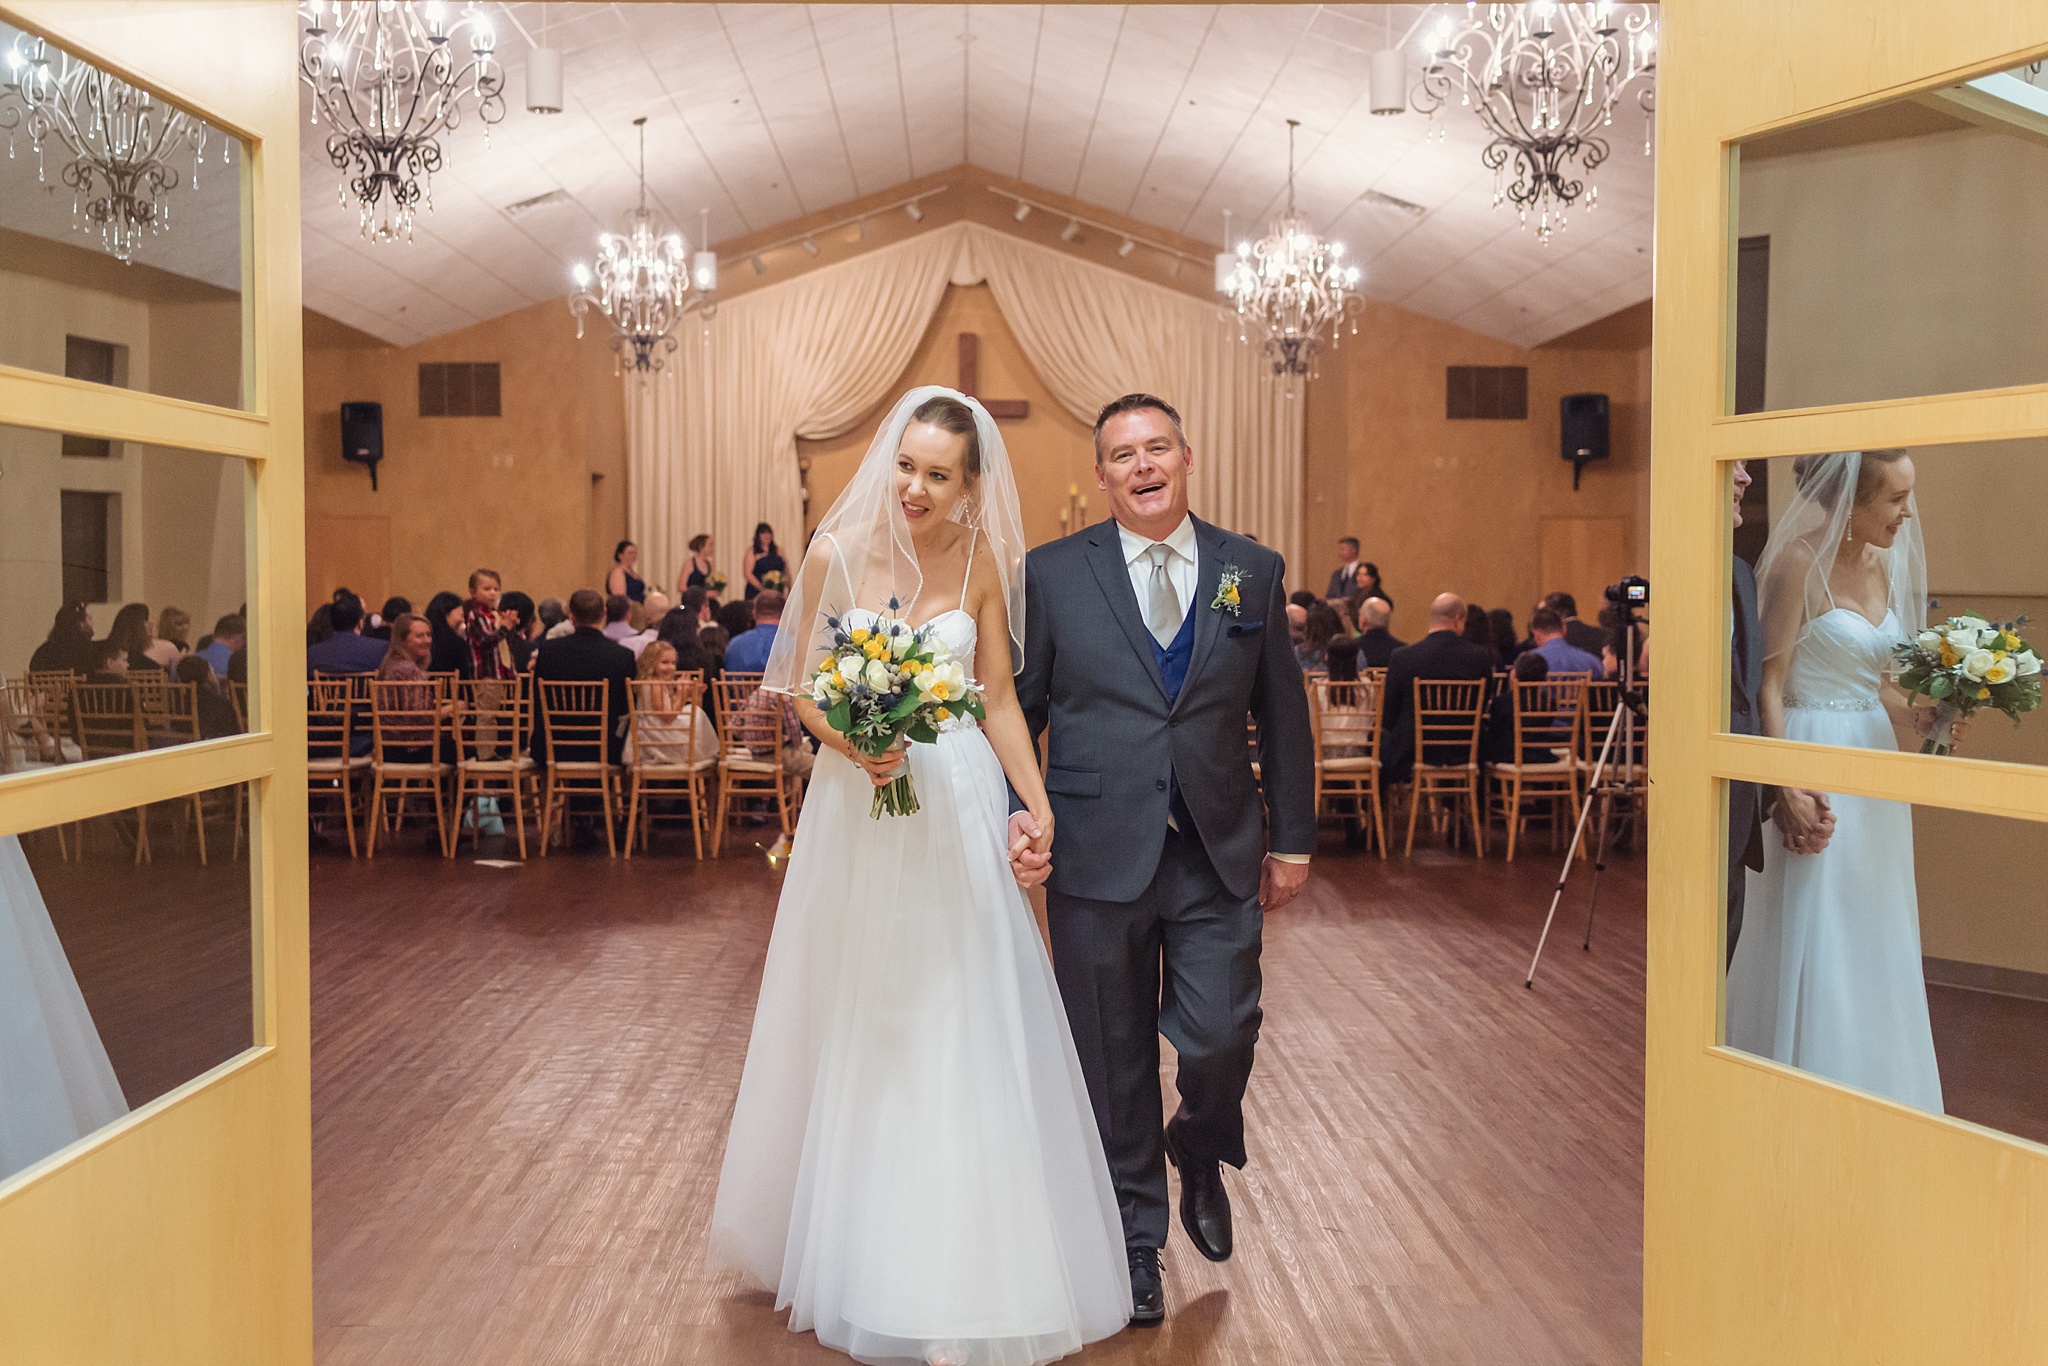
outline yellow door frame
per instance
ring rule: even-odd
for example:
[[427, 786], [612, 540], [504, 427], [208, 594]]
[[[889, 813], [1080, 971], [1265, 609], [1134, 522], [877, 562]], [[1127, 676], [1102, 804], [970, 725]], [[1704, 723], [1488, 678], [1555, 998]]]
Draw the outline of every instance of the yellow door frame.
[[0, 14], [195, 112], [247, 142], [243, 216], [243, 386], [249, 407], [240, 412], [0, 366], [0, 422], [210, 452], [243, 459], [247, 470], [251, 735], [0, 779], [0, 833], [19, 832], [227, 784], [251, 785], [254, 1031], [251, 1049], [0, 1185], [0, 1361], [52, 1366], [138, 1362], [286, 1366], [311, 1361], [310, 1099], [303, 655], [303, 454], [296, 20], [287, 0], [207, 0], [171, 5], [125, 0], [6, 0]]
[[1658, 1363], [2039, 1362], [2048, 1343], [2048, 1147], [1889, 1102], [1720, 1046], [1724, 838], [1721, 779], [1738, 778], [2048, 821], [2048, 769], [1726, 736], [1729, 461], [1806, 453], [2048, 434], [2048, 385], [1730, 417], [1736, 142], [1760, 133], [2004, 68], [2048, 51], [2048, 7], [2035, 0], [1985, 0], [1967, 6], [1908, 0], [1671, 0], [1662, 6], [1657, 185], [1652, 524], [1660, 635], [1652, 765], [1658, 805], [1650, 849], [1644, 1360]]

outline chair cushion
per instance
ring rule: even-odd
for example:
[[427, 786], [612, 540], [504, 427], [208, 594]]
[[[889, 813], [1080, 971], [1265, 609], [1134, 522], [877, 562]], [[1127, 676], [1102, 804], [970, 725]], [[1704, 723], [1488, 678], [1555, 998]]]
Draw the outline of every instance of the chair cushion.
[[1340, 773], [1369, 772], [1380, 768], [1380, 760], [1367, 756], [1349, 756], [1323, 760], [1320, 765], [1325, 772]]
[[718, 766], [725, 771], [752, 774], [771, 775], [778, 772], [778, 764], [774, 761], [723, 755], [717, 762]]
[[521, 755], [514, 759], [483, 760], [471, 759], [464, 759], [461, 765], [465, 770], [480, 772], [499, 772], [524, 771], [532, 769], [535, 765], [531, 755]]

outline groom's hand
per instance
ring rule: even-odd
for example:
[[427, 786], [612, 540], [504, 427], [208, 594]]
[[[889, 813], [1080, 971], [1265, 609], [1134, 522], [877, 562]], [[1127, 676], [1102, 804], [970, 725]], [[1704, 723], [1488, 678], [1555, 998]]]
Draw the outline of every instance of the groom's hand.
[[1028, 889], [1042, 884], [1049, 878], [1051, 867], [1048, 833], [1029, 812], [1019, 811], [1011, 815], [1008, 827], [1009, 841], [1008, 854], [1014, 878], [1020, 886]]
[[1308, 879], [1309, 865], [1277, 859], [1267, 855], [1261, 867], [1260, 903], [1262, 911], [1275, 911], [1284, 906], [1300, 894]]

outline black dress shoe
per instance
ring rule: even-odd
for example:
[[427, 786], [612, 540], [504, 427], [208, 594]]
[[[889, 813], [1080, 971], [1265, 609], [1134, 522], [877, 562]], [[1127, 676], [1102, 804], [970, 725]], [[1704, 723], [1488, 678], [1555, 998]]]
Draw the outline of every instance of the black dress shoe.
[[1227, 1261], [1232, 1255], [1232, 1223], [1230, 1203], [1222, 1181], [1219, 1161], [1190, 1156], [1182, 1147], [1177, 1119], [1166, 1124], [1165, 1139], [1167, 1155], [1180, 1172], [1181, 1184], [1180, 1212], [1184, 1229], [1200, 1253], [1213, 1262]]
[[1146, 1247], [1129, 1247], [1127, 1253], [1132, 1287], [1133, 1307], [1130, 1323], [1136, 1326], [1151, 1326], [1164, 1322], [1165, 1305], [1158, 1249]]

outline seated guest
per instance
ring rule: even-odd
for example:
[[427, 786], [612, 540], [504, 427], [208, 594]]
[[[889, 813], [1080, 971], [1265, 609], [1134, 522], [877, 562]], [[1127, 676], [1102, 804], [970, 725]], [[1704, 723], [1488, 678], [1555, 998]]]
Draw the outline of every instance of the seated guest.
[[672, 609], [663, 616], [657, 627], [657, 639], [676, 648], [678, 671], [697, 671], [703, 673], [708, 684], [714, 675], [712, 656], [701, 640], [702, 620], [702, 590], [692, 590], [699, 598], [693, 607], [686, 593], [683, 604]]
[[118, 611], [111, 626], [108, 639], [127, 652], [127, 671], [156, 670], [161, 671], [161, 666], [149, 656], [149, 650], [154, 641], [149, 609], [144, 603], [129, 603]]
[[[430, 620], [410, 613], [401, 613], [390, 625], [391, 635], [386, 654], [375, 672], [376, 680], [417, 685], [397, 692], [396, 710], [422, 712], [437, 708], [436, 696], [427, 674], [435, 643]], [[386, 731], [387, 759], [392, 762], [423, 763], [433, 761], [430, 733], [423, 728], [395, 728]]]
[[374, 672], [388, 653], [388, 643], [366, 638], [361, 633], [363, 622], [363, 608], [359, 599], [350, 594], [330, 604], [330, 620], [335, 628], [333, 636], [307, 649], [307, 667], [310, 672], [350, 674]]
[[393, 595], [386, 599], [382, 607], [365, 625], [362, 634], [367, 638], [389, 641], [393, 622], [400, 616], [413, 612], [413, 606], [407, 597]]
[[[1329, 697], [1331, 706], [1357, 707], [1366, 700], [1354, 685], [1359, 681], [1360, 645], [1356, 638], [1340, 638], [1331, 641], [1326, 651], [1326, 677], [1331, 686]], [[1327, 752], [1334, 757], [1349, 757], [1359, 752], [1354, 749], [1339, 749]]]
[[543, 639], [556, 639], [574, 632], [574, 623], [569, 619], [566, 607], [559, 598], [549, 597], [541, 600], [536, 607], [536, 613], [541, 624]]
[[190, 653], [189, 635], [191, 620], [189, 614], [182, 609], [167, 605], [159, 611], [155, 638], [146, 653], [159, 667], [169, 670], [174, 668], [182, 658]]
[[[638, 665], [631, 653], [603, 634], [606, 598], [592, 589], [580, 589], [571, 595], [568, 606], [574, 630], [567, 636], [542, 642], [533, 669], [537, 681], [609, 682], [607, 759], [616, 765], [622, 754], [631, 680], [637, 676]], [[546, 762], [545, 719], [536, 705], [532, 745], [537, 760]], [[563, 757], [581, 761], [593, 760], [596, 755], [568, 754]]]
[[1535, 643], [1533, 653], [1544, 658], [1549, 673], [1589, 673], [1595, 678], [1606, 677], [1601, 658], [1576, 647], [1566, 638], [1565, 624], [1555, 609], [1544, 606], [1532, 614], [1530, 621], [1531, 636]]
[[1289, 595], [1288, 600], [1289, 604], [1301, 607], [1305, 610], [1319, 600], [1311, 593], [1306, 590], [1299, 590]]
[[1340, 538], [1338, 544], [1339, 564], [1331, 573], [1326, 596], [1332, 598], [1348, 598], [1354, 589], [1359, 556], [1361, 547], [1358, 538], [1348, 535]]
[[425, 615], [432, 634], [432, 649], [427, 668], [430, 673], [454, 674], [460, 677], [469, 677], [470, 651], [466, 633], [466, 615], [462, 598], [453, 592], [443, 590], [430, 599]]
[[129, 664], [128, 652], [110, 638], [105, 640], [90, 642], [83, 656], [86, 681], [95, 684], [108, 684], [128, 682]]
[[726, 633], [728, 644], [752, 629], [755, 623], [751, 602], [743, 600], [738, 600], [716, 607], [715, 618], [718, 624]]
[[1385, 600], [1377, 597], [1367, 597], [1360, 603], [1360, 661], [1365, 667], [1385, 669], [1389, 667], [1394, 652], [1404, 647], [1407, 643], [1395, 637], [1390, 631], [1391, 607]]
[[529, 668], [534, 650], [542, 630], [538, 620], [535, 603], [529, 594], [514, 589], [504, 593], [500, 600], [500, 608], [507, 615], [510, 625], [506, 639], [512, 653], [515, 670], [523, 673]]
[[469, 576], [470, 599], [465, 603], [462, 629], [467, 652], [467, 668], [462, 677], [480, 680], [506, 680], [516, 676], [516, 664], [509, 640], [512, 628], [510, 615], [501, 610], [502, 580], [495, 570], [480, 567]]
[[[1413, 702], [1415, 681], [1484, 681], [1490, 679], [1494, 666], [1493, 652], [1464, 638], [1467, 605], [1457, 595], [1445, 592], [1432, 601], [1429, 616], [1430, 632], [1423, 640], [1395, 651], [1388, 666], [1384, 725], [1386, 760], [1383, 771], [1389, 782], [1402, 782], [1411, 774], [1415, 757]], [[1438, 751], [1424, 756], [1429, 763], [1457, 763], [1463, 757], [1449, 746], [1437, 746]]]
[[1487, 610], [1476, 604], [1468, 604], [1464, 634], [1465, 639], [1481, 646], [1494, 655], [1493, 641], [1490, 619], [1487, 614]]
[[28, 667], [31, 672], [56, 672], [69, 671], [82, 676], [92, 671], [87, 655], [94, 643], [93, 626], [89, 608], [81, 601], [68, 601], [59, 608], [47, 637], [32, 653]]
[[[1541, 605], [1555, 610], [1563, 622], [1565, 639], [1577, 649], [1596, 656], [1607, 642], [1608, 634], [1602, 628], [1579, 621], [1574, 596], [1564, 592], [1553, 592], [1545, 597]], [[1553, 672], [1558, 671], [1553, 664]]]
[[636, 633], [630, 621], [632, 603], [624, 595], [614, 594], [605, 598], [605, 621], [601, 632], [609, 639], [620, 642]]
[[246, 647], [246, 620], [240, 613], [231, 613], [218, 619], [209, 642], [195, 652], [207, 661], [219, 678], [228, 676], [231, 658]]
[[1297, 662], [1305, 673], [1324, 669], [1327, 646], [1343, 633], [1341, 619], [1327, 604], [1317, 601], [1305, 609], [1302, 643], [1296, 649]]
[[195, 655], [188, 655], [177, 663], [175, 674], [176, 682], [194, 685], [201, 739], [214, 739], [241, 733], [242, 727], [233, 706], [220, 681], [216, 679], [209, 664]]
[[[1499, 689], [1489, 705], [1481, 736], [1481, 762], [1486, 763], [1514, 763], [1514, 723], [1517, 688], [1504, 686]], [[1567, 755], [1554, 746], [1570, 744], [1569, 731], [1549, 736], [1525, 736], [1521, 764], [1553, 764]], [[1518, 656], [1511, 667], [1515, 683], [1543, 682], [1549, 676], [1549, 664], [1543, 656], [1534, 651]], [[1538, 738], [1552, 741], [1548, 744], [1532, 743]]]
[[627, 762], [678, 765], [717, 758], [721, 741], [713, 724], [700, 705], [686, 699], [685, 687], [678, 682], [677, 651], [667, 643], [657, 639], [644, 648], [638, 663], [638, 680], [669, 684], [666, 688], [641, 691], [642, 701], [650, 690], [654, 693], [654, 706], [637, 711], [625, 754]]
[[660, 623], [670, 609], [666, 595], [657, 588], [646, 592], [642, 603], [643, 615], [643, 628], [619, 642], [638, 658], [642, 657], [647, 646], [658, 640]]
[[1520, 653], [1512, 613], [1503, 607], [1488, 611], [1493, 644], [1502, 669], [1510, 668]]
[[1336, 612], [1343, 626], [1342, 634], [1346, 637], [1354, 637], [1360, 632], [1356, 613], [1349, 598], [1332, 598], [1325, 600], [1326, 605]]
[[1306, 636], [1307, 611], [1305, 607], [1290, 602], [1285, 609], [1291, 647], [1299, 658], [1304, 648]]
[[773, 589], [761, 591], [753, 600], [753, 613], [756, 623], [751, 629], [734, 637], [728, 645], [723, 669], [735, 673], [764, 671], [778, 628], [785, 601], [783, 594]]
[[308, 621], [306, 640], [309, 648], [330, 638], [333, 633], [330, 602], [321, 604], [314, 609]]
[[[757, 688], [749, 696], [742, 711], [750, 717], [766, 717], [772, 712], [780, 717], [780, 747], [785, 772], [800, 778], [808, 778], [814, 770], [815, 753], [808, 743], [808, 733], [797, 719], [795, 709], [788, 697]], [[755, 757], [763, 759], [773, 758], [773, 754], [754, 746]]]

